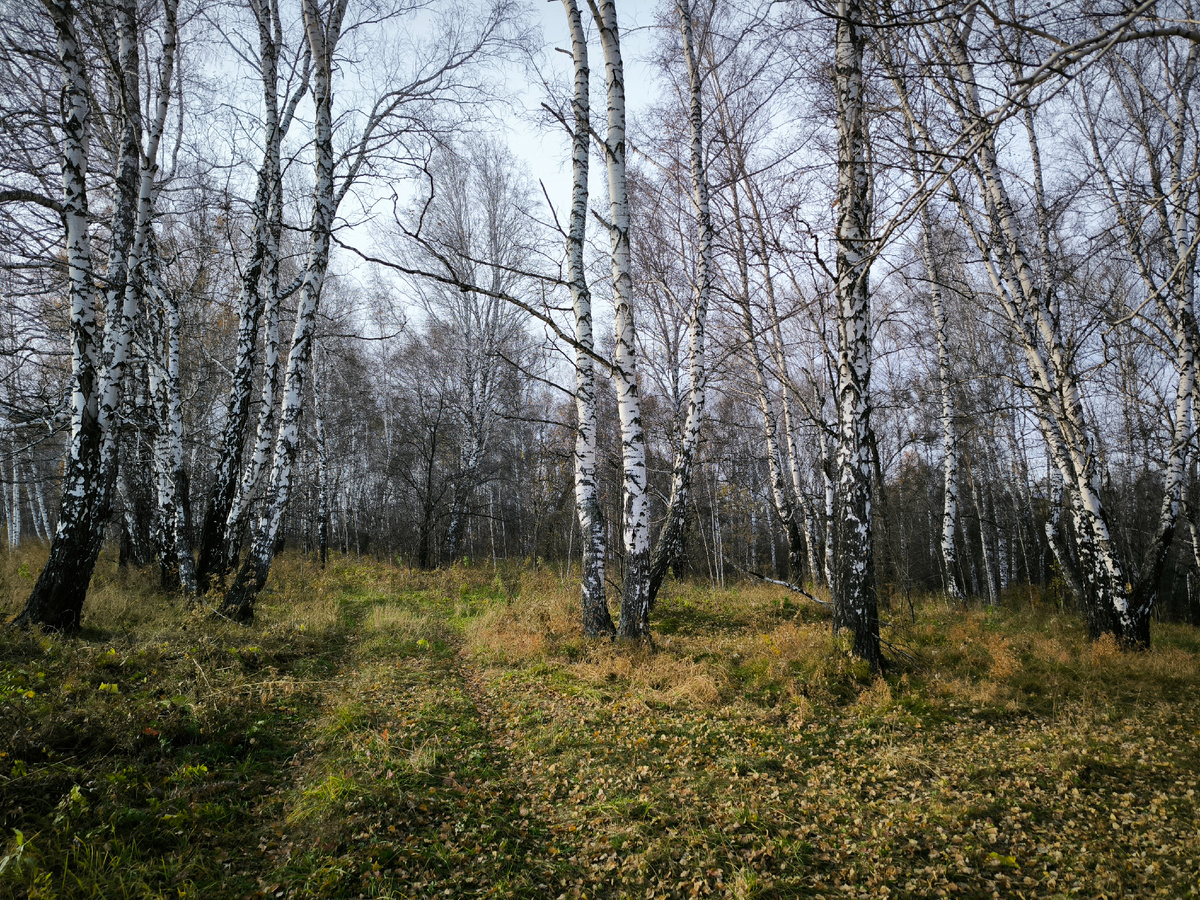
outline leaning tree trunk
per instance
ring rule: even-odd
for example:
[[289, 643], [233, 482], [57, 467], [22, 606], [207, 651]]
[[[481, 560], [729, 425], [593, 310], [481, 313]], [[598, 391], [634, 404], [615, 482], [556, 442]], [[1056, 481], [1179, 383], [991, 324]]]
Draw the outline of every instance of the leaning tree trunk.
[[[970, 160], [986, 208], [989, 236], [972, 227], [972, 238], [981, 249], [992, 285], [1021, 342], [1032, 385], [1031, 391], [1041, 430], [1069, 496], [1080, 570], [1074, 582], [1084, 590], [1080, 597], [1086, 607], [1092, 638], [1111, 633], [1121, 645], [1142, 645], [1148, 636], [1148, 612], [1133, 608], [1125, 572], [1114, 545], [1100, 491], [1100, 474], [1091, 430], [1085, 418], [1080, 385], [1060, 329], [1060, 317], [1053, 281], [1040, 281], [1026, 249], [1026, 244], [998, 159], [994, 130], [988, 125], [966, 45], [973, 17], [967, 16], [958, 26], [948, 25], [945, 50], [961, 87], [960, 122], [967, 133], [980, 134]], [[1041, 254], [1049, 265], [1051, 259], [1036, 139], [1030, 125], [1029, 138], [1034, 169]], [[971, 217], [958, 196], [965, 221]], [[997, 253], [992, 235], [1003, 239]]]
[[869, 180], [863, 78], [864, 30], [860, 0], [839, 0], [836, 31], [835, 72], [838, 142], [836, 298], [838, 338], [838, 440], [833, 595], [835, 629], [851, 632], [854, 653], [876, 669], [881, 665], [872, 529], [872, 470], [870, 416], [871, 331], [869, 286], [870, 240]]
[[649, 577], [647, 607], [652, 608], [667, 571], [680, 551], [691, 489], [692, 473], [698, 452], [706, 398], [707, 380], [705, 356], [705, 329], [712, 284], [713, 228], [710, 211], [708, 179], [704, 155], [703, 135], [702, 82], [694, 47], [692, 18], [687, 0], [676, 0], [689, 78], [690, 95], [689, 116], [691, 139], [691, 175], [698, 234], [698, 278], [690, 326], [689, 369], [690, 388], [687, 415], [673, 465], [672, 484], [665, 521], [652, 554]]
[[[281, 143], [288, 130], [297, 105], [307, 90], [308, 70], [306, 65], [299, 87], [292, 93], [281, 116], [279, 107], [278, 64], [283, 41], [276, 3], [250, 3], [258, 21], [261, 77], [265, 115], [264, 125], [265, 151], [257, 176], [251, 219], [252, 249], [242, 276], [238, 304], [238, 337], [227, 405], [227, 412], [221, 435], [219, 461], [208, 496], [201, 535], [197, 573], [200, 589], [206, 591], [223, 580], [236, 560], [227, 549], [235, 540], [244, 510], [231, 516], [238, 495], [243, 454], [249, 422], [258, 333], [263, 315], [275, 317], [273, 341], [270, 333], [265, 343], [265, 355], [276, 354], [269, 362], [268, 378], [273, 384], [278, 350], [278, 317], [280, 220], [282, 215]], [[266, 298], [259, 286], [265, 273]], [[268, 399], [272, 408], [276, 397], [273, 391]]]
[[127, 275], [138, 267], [149, 240], [157, 155], [170, 95], [176, 43], [176, 0], [164, 0], [165, 19], [157, 103], [146, 152], [142, 154], [139, 42], [136, 5], [128, 0], [117, 6], [118, 48], [114, 81], [123, 95], [121, 138], [114, 199], [103, 342], [97, 341], [96, 300], [88, 225], [88, 119], [92, 111], [84, 48], [80, 45], [71, 4], [65, 0], [45, 0], [57, 36], [59, 61], [64, 77], [62, 116], [63, 213], [71, 310], [70, 331], [72, 352], [71, 423], [58, 524], [47, 562], [15, 624], [44, 626], [63, 631], [78, 629], [83, 604], [107, 524], [116, 472], [118, 407], [138, 304], [136, 281]]
[[604, 144], [610, 202], [609, 230], [615, 324], [615, 346], [613, 370], [621, 432], [623, 472], [623, 534], [625, 561], [620, 618], [617, 630], [619, 637], [642, 639], [648, 636], [650, 546], [645, 437], [641, 420], [637, 370], [636, 330], [633, 316], [629, 202], [626, 176], [625, 91], [615, 0], [601, 0], [593, 9], [605, 57], [608, 110], [608, 131]]
[[318, 495], [317, 532], [318, 557], [321, 568], [326, 567], [327, 559], [330, 517], [328, 481], [328, 459], [325, 429], [322, 388], [319, 360], [314, 346], [312, 382], [314, 414], [314, 436], [316, 447], [318, 475], [317, 491]]
[[336, 211], [332, 110], [332, 57], [339, 35], [345, 2], [336, 4], [326, 26], [315, 0], [306, 0], [303, 7], [305, 30], [314, 66], [313, 91], [315, 110], [315, 180], [308, 255], [287, 368], [269, 483], [263, 509], [254, 528], [252, 546], [222, 604], [221, 614], [241, 623], [253, 620], [254, 604], [269, 575], [279, 530], [291, 493], [293, 468], [299, 442], [304, 383], [309, 365], [319, 299], [329, 260], [332, 226]]
[[584, 249], [588, 203], [588, 180], [590, 135], [588, 47], [576, 0], [563, 0], [571, 33], [575, 83], [573, 103], [574, 120], [572, 153], [573, 191], [567, 246], [568, 273], [575, 316], [576, 411], [577, 425], [574, 454], [576, 509], [581, 535], [582, 563], [581, 605], [583, 631], [588, 636], [612, 635], [615, 631], [607, 605], [605, 589], [605, 529], [598, 496], [597, 471], [597, 407], [591, 298], [586, 276]]

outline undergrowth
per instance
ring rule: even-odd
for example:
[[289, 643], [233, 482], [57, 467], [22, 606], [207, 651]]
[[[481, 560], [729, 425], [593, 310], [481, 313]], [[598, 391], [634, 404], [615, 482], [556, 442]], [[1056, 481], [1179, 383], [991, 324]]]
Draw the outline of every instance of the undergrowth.
[[[80, 636], [65, 638], [5, 630], [0, 638], [0, 897], [565, 897], [1195, 896], [1200, 872], [1196, 797], [1200, 744], [1195, 698], [1200, 687], [1200, 641], [1192, 627], [1155, 625], [1153, 651], [1125, 654], [1109, 643], [1089, 643], [1078, 618], [1029, 601], [994, 610], [952, 608], [934, 598], [885, 613], [890, 667], [876, 678], [832, 635], [825, 609], [774, 587], [668, 584], [652, 617], [653, 647], [586, 640], [578, 626], [578, 588], [543, 568], [461, 566], [429, 573], [337, 557], [325, 571], [291, 554], [277, 561], [251, 628], [214, 621], [207, 607], [160, 595], [152, 578], [101, 557]], [[0, 603], [9, 617], [30, 589], [41, 558], [29, 550], [0, 557]]]

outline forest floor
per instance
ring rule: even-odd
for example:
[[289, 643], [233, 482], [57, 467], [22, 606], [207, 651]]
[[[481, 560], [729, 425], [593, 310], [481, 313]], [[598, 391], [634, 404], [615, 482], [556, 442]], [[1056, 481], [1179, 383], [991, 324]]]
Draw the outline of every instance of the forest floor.
[[[576, 623], [577, 589], [547, 570], [461, 568], [429, 573], [339, 558], [324, 571], [291, 557], [279, 561], [252, 628], [221, 624], [102, 560], [79, 637], [0, 632], [0, 896], [128, 898], [433, 897], [1200, 897], [1200, 631], [1158, 624], [1151, 652], [1130, 654], [1087, 642], [1078, 619], [1016, 591], [999, 610], [961, 610], [936, 601], [892, 606], [886, 636], [899, 649], [886, 677], [873, 679], [830, 634], [824, 610], [775, 588], [668, 585], [653, 620], [654, 650], [584, 640]], [[0, 557], [0, 611], [10, 616], [33, 583], [30, 559]]]

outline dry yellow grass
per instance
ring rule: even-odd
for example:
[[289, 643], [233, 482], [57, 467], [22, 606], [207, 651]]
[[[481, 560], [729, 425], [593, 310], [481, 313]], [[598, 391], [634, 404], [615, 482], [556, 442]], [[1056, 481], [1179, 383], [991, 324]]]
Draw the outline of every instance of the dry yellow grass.
[[718, 666], [666, 653], [658, 653], [643, 647], [629, 647], [611, 644], [600, 644], [589, 651], [583, 660], [568, 665], [566, 670], [581, 681], [596, 686], [617, 684], [648, 701], [670, 705], [680, 702], [702, 705], [717, 704], [722, 698], [722, 686], [726, 679]]

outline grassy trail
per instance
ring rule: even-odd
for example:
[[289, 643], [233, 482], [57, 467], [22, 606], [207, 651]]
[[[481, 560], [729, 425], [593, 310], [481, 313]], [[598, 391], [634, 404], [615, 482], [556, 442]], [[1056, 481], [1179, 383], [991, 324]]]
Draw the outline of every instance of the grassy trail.
[[316, 736], [299, 786], [291, 792], [275, 826], [282, 834], [274, 880], [305, 895], [554, 897], [566, 889], [570, 868], [546, 853], [547, 825], [531, 815], [527, 784], [514, 778], [503, 736], [492, 733], [487, 694], [476, 671], [462, 652], [462, 636], [444, 603], [428, 602], [415, 607], [391, 600], [360, 605], [352, 614], [354, 631], [343, 672], [325, 695], [322, 714], [309, 727]]

